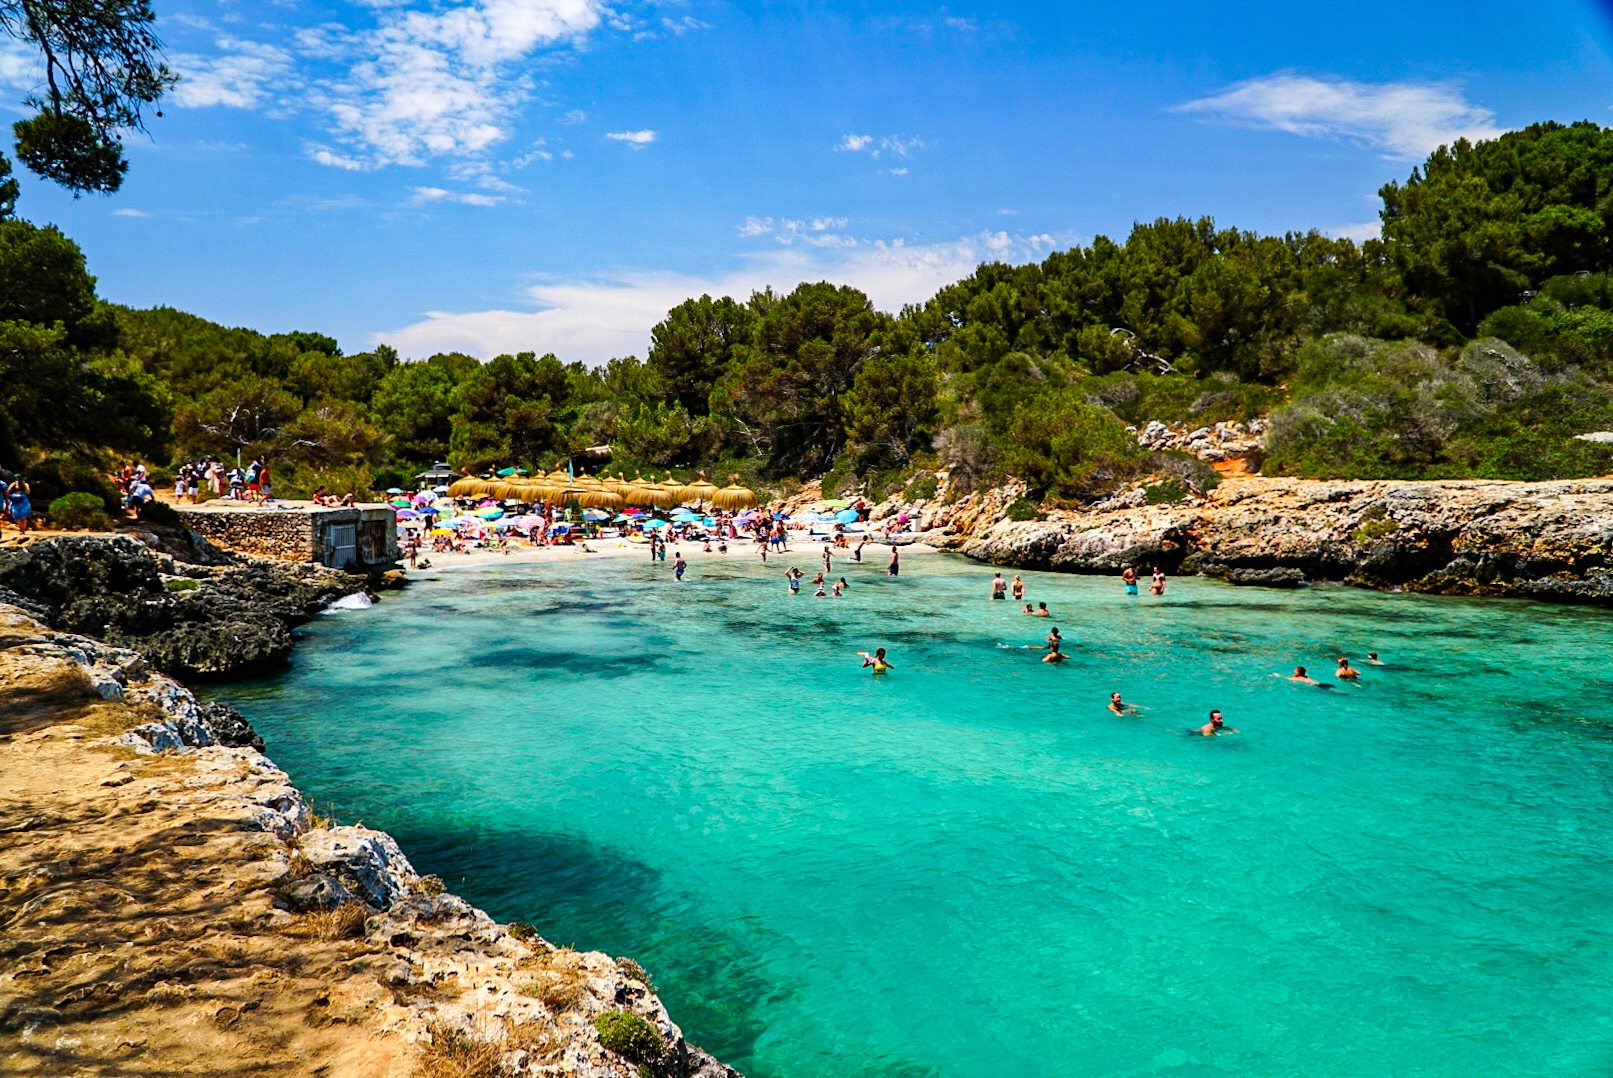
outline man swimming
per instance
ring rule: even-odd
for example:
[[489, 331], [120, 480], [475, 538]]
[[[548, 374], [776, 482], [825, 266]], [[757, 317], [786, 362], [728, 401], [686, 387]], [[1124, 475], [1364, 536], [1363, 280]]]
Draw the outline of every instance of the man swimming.
[[886, 657], [886, 648], [880, 647], [871, 655], [866, 652], [858, 652], [859, 656], [863, 658], [862, 668], [872, 667], [873, 675], [881, 675], [894, 668]]
[[1358, 670], [1350, 666], [1348, 658], [1344, 656], [1340, 656], [1337, 667], [1335, 671], [1335, 677], [1341, 680], [1358, 681], [1360, 674]]
[[1021, 613], [1034, 616], [1036, 612], [1032, 604], [1026, 603]]
[[1377, 652], [1373, 651], [1367, 653], [1365, 661], [1368, 665], [1383, 666], [1388, 665], [1380, 659]]
[[1327, 688], [1332, 687], [1309, 677], [1305, 666], [1296, 666], [1292, 675], [1283, 675], [1275, 672], [1272, 676], [1292, 682]]
[[1049, 650], [1042, 660], [1043, 663], [1056, 664], [1064, 662], [1069, 657], [1060, 650]]
[[1051, 615], [1045, 602], [1038, 602], [1034, 615], [1040, 617], [1050, 617]]
[[1225, 726], [1222, 712], [1218, 709], [1212, 709], [1209, 714], [1209, 722], [1200, 727], [1197, 732], [1202, 736], [1211, 737], [1229, 733], [1235, 733], [1240, 732], [1235, 728]]
[[1108, 710], [1118, 715], [1137, 714], [1137, 709], [1130, 705], [1126, 704], [1122, 701], [1121, 692], [1112, 692], [1108, 704]]

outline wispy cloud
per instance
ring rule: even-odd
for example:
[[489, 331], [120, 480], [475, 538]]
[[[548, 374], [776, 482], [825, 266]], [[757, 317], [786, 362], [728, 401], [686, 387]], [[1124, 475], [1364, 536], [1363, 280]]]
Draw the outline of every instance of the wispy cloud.
[[291, 53], [277, 46], [231, 38], [222, 38], [215, 42], [220, 52], [211, 56], [181, 54], [173, 56], [170, 63], [181, 78], [171, 93], [172, 102], [178, 107], [189, 108], [221, 107], [251, 109], [268, 104], [278, 95], [294, 88], [294, 60]]
[[112, 211], [112, 216], [128, 218], [147, 218], [151, 216], [149, 213], [136, 209], [130, 208], [120, 208]]
[[1328, 234], [1338, 238], [1348, 239], [1359, 243], [1367, 240], [1380, 238], [1381, 234], [1381, 221], [1372, 221], [1338, 226], [1325, 230]]
[[635, 149], [641, 149], [657, 140], [657, 132], [649, 129], [606, 132], [605, 138], [628, 144]]
[[619, 270], [587, 279], [548, 281], [526, 289], [519, 307], [465, 312], [431, 311], [414, 323], [371, 336], [371, 343], [389, 343], [411, 358], [443, 351], [462, 351], [485, 357], [520, 350], [552, 351], [566, 359], [599, 364], [615, 356], [645, 353], [651, 328], [676, 304], [697, 294], [730, 295], [741, 299], [766, 286], [785, 292], [806, 281], [833, 280], [861, 288], [880, 308], [893, 311], [930, 297], [939, 287], [972, 273], [982, 260], [1025, 260], [1041, 257], [1056, 245], [1052, 235], [1022, 236], [995, 231], [934, 244], [908, 244], [899, 240], [861, 242], [849, 247], [773, 247], [747, 258], [731, 271], [706, 277], [645, 270]]
[[865, 153], [876, 160], [883, 154], [899, 157], [906, 157], [917, 150], [925, 148], [926, 144], [923, 139], [915, 137], [891, 136], [878, 137], [865, 134], [846, 134], [835, 147], [837, 152]]
[[473, 192], [454, 191], [440, 187], [428, 186], [417, 186], [412, 189], [410, 204], [416, 206], [441, 202], [452, 203], [480, 207], [494, 207], [508, 200], [504, 197], [489, 195]]
[[1314, 77], [1285, 72], [1234, 84], [1210, 96], [1180, 105], [1176, 111], [1209, 115], [1252, 126], [1270, 128], [1302, 136], [1346, 139], [1366, 144], [1392, 158], [1415, 160], [1458, 138], [1483, 139], [1501, 134], [1492, 112], [1467, 100], [1458, 86], [1446, 83], [1401, 82], [1361, 83], [1334, 77]]

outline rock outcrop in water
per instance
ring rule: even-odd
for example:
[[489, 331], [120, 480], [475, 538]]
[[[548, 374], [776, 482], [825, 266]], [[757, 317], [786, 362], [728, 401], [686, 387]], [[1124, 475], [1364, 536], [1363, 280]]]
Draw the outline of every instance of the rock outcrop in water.
[[1059, 511], [1040, 521], [998, 521], [972, 531], [949, 529], [940, 542], [984, 561], [1014, 566], [1091, 573], [1117, 573], [1125, 563], [1217, 576], [1236, 583], [1287, 587], [1318, 580], [1457, 595], [1496, 595], [1613, 605], [1613, 479], [1536, 483], [1493, 481], [1315, 481], [1284, 479], [1236, 479], [1221, 484], [1208, 497], [1182, 503], [1152, 506], [1123, 500], [1081, 511]]
[[292, 647], [291, 629], [307, 620], [333, 600], [363, 589], [366, 579], [320, 567], [233, 556], [222, 566], [177, 562], [126, 536], [68, 536], [0, 552], [0, 599], [28, 610], [49, 624], [139, 651], [155, 666], [177, 677], [214, 677], [240, 674], [286, 661]]
[[[412, 867], [395, 842], [382, 832], [319, 821], [285, 775], [253, 747], [229, 747], [251, 737], [239, 715], [204, 704], [130, 650], [50, 629], [14, 606], [0, 605], [0, 922], [0, 1074], [159, 1074], [520, 1075], [735, 1077], [734, 1072], [685, 1042], [636, 963], [555, 947], [525, 928], [502, 926]], [[117, 557], [90, 573], [111, 583], [135, 564]], [[638, 1035], [613, 1042], [599, 1031], [613, 1023]]]

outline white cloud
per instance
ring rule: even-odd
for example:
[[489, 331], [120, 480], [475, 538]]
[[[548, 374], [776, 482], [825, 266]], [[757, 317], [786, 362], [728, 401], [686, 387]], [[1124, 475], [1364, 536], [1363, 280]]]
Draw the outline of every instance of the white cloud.
[[304, 153], [316, 163], [348, 171], [364, 171], [374, 166], [367, 162], [316, 143], [309, 143], [304, 146]]
[[479, 207], [491, 207], [507, 201], [503, 196], [493, 196], [470, 192], [460, 192], [432, 186], [417, 186], [412, 189], [410, 204], [416, 206], [439, 202], [454, 203]]
[[1381, 238], [1381, 221], [1374, 220], [1368, 222], [1364, 222], [1339, 226], [1325, 230], [1328, 234], [1338, 238], [1349, 239], [1359, 243], [1367, 240]]
[[587, 118], [587, 114], [584, 110], [576, 109], [568, 111], [561, 117], [559, 123], [567, 125], [577, 125], [586, 122]]
[[0, 35], [0, 85], [25, 91], [31, 88], [41, 75], [39, 59], [34, 53], [10, 37]]
[[974, 19], [950, 16], [943, 21], [948, 28], [961, 32], [975, 32], [978, 28], [978, 24]]
[[1051, 235], [1015, 236], [991, 232], [935, 244], [906, 244], [900, 241], [857, 241], [847, 246], [769, 248], [726, 273], [702, 277], [659, 271], [622, 270], [586, 280], [550, 281], [527, 288], [524, 308], [460, 312], [430, 311], [418, 322], [371, 336], [371, 343], [389, 343], [413, 359], [444, 351], [462, 351], [484, 357], [523, 350], [552, 351], [564, 359], [600, 364], [613, 357], [646, 352], [650, 330], [679, 302], [702, 293], [744, 298], [767, 285], [785, 293], [801, 282], [830, 280], [861, 288], [879, 308], [892, 311], [928, 298], [941, 286], [971, 274], [982, 260], [1027, 260], [1044, 256], [1056, 243]]
[[657, 134], [654, 130], [642, 129], [629, 131], [607, 132], [605, 136], [607, 139], [622, 142], [628, 144], [635, 149], [640, 149], [656, 141]]
[[175, 105], [186, 108], [221, 107], [251, 109], [263, 106], [295, 86], [294, 63], [291, 53], [276, 46], [224, 37], [216, 42], [220, 52], [212, 56], [181, 54], [171, 58], [171, 65], [181, 78], [169, 96]]
[[120, 208], [112, 211], [112, 215], [117, 217], [132, 218], [147, 218], [151, 216], [149, 213], [131, 208]]
[[357, 32], [328, 24], [297, 38], [304, 56], [340, 66], [340, 74], [317, 82], [308, 100], [323, 113], [342, 157], [373, 167], [392, 164], [418, 165], [434, 157], [478, 157], [511, 135], [517, 108], [531, 97], [535, 83], [529, 72], [531, 59], [541, 50], [579, 43], [602, 24], [604, 8], [600, 0], [476, 0], [464, 5], [416, 10], [375, 3], [375, 26]]
[[758, 218], [750, 215], [738, 228], [739, 235], [746, 237], [753, 237], [772, 233], [774, 226], [774, 221], [773, 217]]
[[1289, 72], [1240, 82], [1213, 95], [1178, 106], [1177, 111], [1212, 115], [1258, 127], [1271, 128], [1302, 136], [1348, 139], [1366, 144], [1392, 158], [1414, 160], [1458, 138], [1483, 139], [1501, 134], [1491, 111], [1469, 102], [1458, 87], [1444, 83], [1393, 82], [1373, 84], [1354, 82], [1335, 77], [1309, 77]]
[[909, 169], [906, 167], [897, 167], [888, 170], [891, 175], [896, 176], [904, 176], [909, 173]]
[[837, 152], [867, 153], [871, 157], [877, 159], [884, 153], [899, 157], [905, 157], [914, 151], [925, 147], [926, 143], [922, 139], [914, 137], [888, 136], [876, 138], [870, 135], [859, 135], [847, 134], [836, 147]]

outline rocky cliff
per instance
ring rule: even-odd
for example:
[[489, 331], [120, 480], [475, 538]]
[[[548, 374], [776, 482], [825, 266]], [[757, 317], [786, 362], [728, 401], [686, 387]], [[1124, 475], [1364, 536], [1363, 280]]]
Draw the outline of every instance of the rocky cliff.
[[1224, 482], [1203, 499], [1149, 506], [1137, 490], [1082, 511], [1057, 511], [1042, 520], [1016, 522], [982, 512], [982, 501], [1003, 504], [1004, 494], [967, 499], [956, 508], [913, 507], [935, 543], [986, 561], [1012, 566], [1092, 573], [1118, 572], [1125, 563], [1221, 577], [1235, 583], [1287, 586], [1323, 581], [1461, 595], [1502, 595], [1613, 606], [1613, 479], [1533, 483], [1494, 481], [1325, 481], [1243, 478]]
[[317, 567], [213, 552], [206, 562], [180, 560], [126, 536], [69, 536], [0, 552], [0, 600], [27, 610], [51, 626], [139, 651], [147, 661], [172, 676], [188, 678], [236, 675], [285, 661], [292, 648], [291, 630], [341, 596], [365, 589], [366, 578]]
[[[686, 1043], [634, 962], [554, 947], [523, 926], [502, 926], [414, 869], [389, 835], [317, 819], [285, 775], [252, 746], [250, 732], [228, 709], [208, 708], [133, 651], [49, 628], [16, 606], [0, 609], [0, 1074], [337, 1074], [345, 1076], [445, 1075], [731, 1076], [735, 1073]], [[128, 567], [120, 555], [87, 567], [52, 566], [51, 580], [75, 575], [151, 595], [149, 576], [119, 577]], [[35, 604], [73, 612], [89, 600], [81, 590], [45, 591]]]

